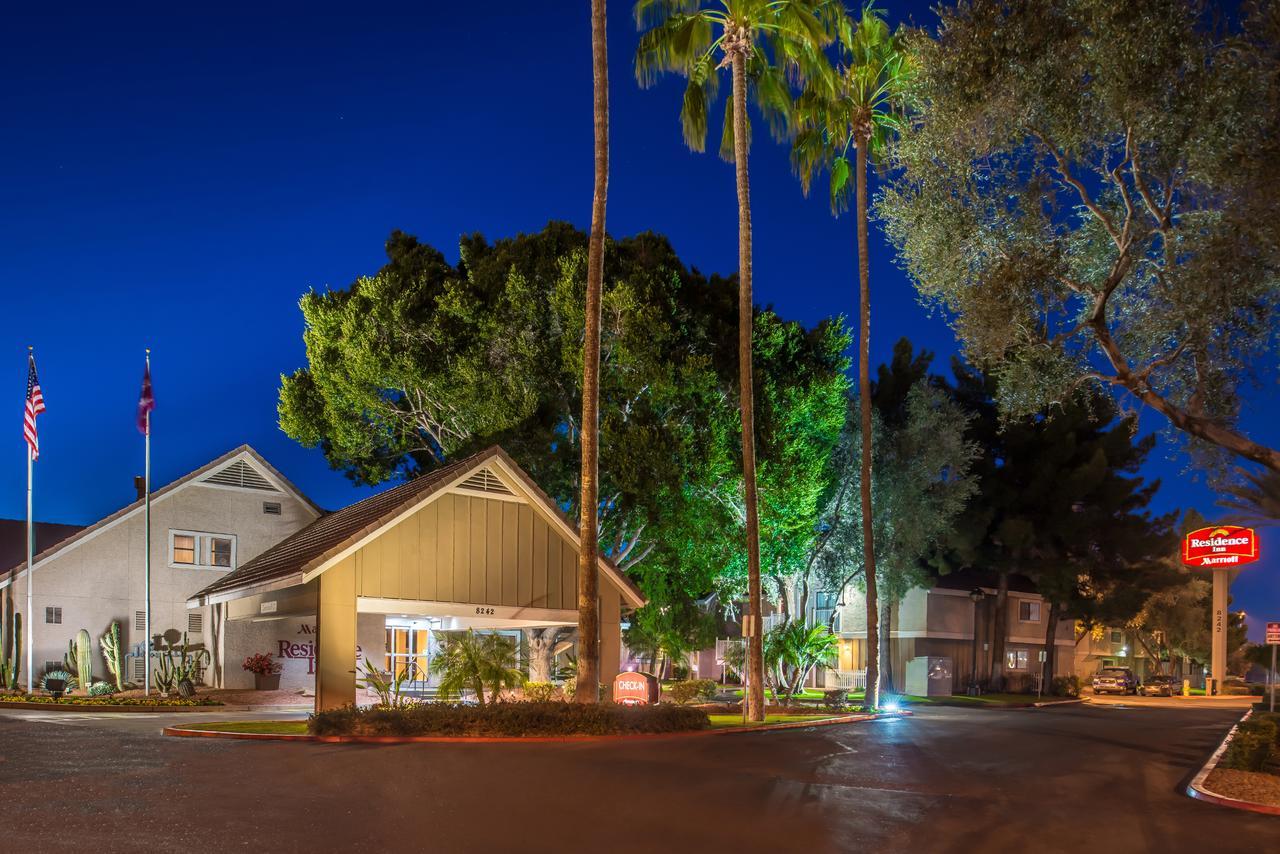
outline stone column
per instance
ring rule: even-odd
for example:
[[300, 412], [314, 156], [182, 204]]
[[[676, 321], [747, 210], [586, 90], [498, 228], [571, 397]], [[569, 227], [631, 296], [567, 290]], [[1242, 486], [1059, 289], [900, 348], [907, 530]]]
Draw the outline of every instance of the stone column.
[[317, 616], [316, 687], [315, 707], [318, 712], [354, 704], [356, 692], [357, 623], [356, 578], [354, 558], [348, 558], [319, 577], [319, 604]]
[[600, 587], [600, 654], [599, 677], [601, 683], [611, 686], [620, 669], [621, 645], [620, 594], [607, 580]]

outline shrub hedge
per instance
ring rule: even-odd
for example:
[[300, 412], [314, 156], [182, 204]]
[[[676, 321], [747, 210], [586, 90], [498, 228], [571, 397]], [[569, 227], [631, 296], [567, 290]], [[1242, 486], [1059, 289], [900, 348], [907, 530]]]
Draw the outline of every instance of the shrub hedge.
[[688, 679], [675, 682], [663, 688], [663, 694], [677, 704], [684, 705], [697, 700], [707, 702], [714, 698], [717, 688], [716, 683], [710, 679]]
[[705, 712], [693, 708], [671, 705], [628, 707], [610, 704], [583, 704], [560, 702], [502, 702], [482, 707], [462, 704], [424, 703], [400, 709], [346, 707], [314, 714], [309, 718], [308, 729], [313, 735], [470, 736], [535, 736], [602, 735], [676, 732], [706, 729], [711, 724]]
[[1250, 720], [1239, 726], [1223, 758], [1222, 767], [1238, 770], [1251, 771], [1261, 771], [1272, 761], [1280, 756], [1280, 715], [1262, 714], [1255, 713]]

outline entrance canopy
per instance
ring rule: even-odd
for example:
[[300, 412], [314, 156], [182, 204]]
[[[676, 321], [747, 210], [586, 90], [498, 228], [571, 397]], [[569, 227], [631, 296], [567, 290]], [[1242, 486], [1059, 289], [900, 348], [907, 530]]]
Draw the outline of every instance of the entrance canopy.
[[[373, 613], [401, 618], [442, 617], [458, 628], [513, 628], [577, 624], [578, 533], [553, 502], [505, 452], [496, 446], [321, 518], [197, 593], [187, 606], [224, 605], [227, 620], [263, 620], [303, 614], [317, 614], [317, 709], [352, 703], [355, 693], [356, 614]], [[621, 609], [641, 607], [646, 601], [632, 582], [607, 559], [600, 557], [601, 679], [611, 679], [618, 667]]]

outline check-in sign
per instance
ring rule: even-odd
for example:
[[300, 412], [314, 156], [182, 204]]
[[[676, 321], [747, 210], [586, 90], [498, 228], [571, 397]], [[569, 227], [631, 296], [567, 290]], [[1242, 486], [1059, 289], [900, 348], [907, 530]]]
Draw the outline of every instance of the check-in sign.
[[1266, 643], [1270, 645], [1280, 645], [1280, 622], [1269, 622], [1266, 626]]

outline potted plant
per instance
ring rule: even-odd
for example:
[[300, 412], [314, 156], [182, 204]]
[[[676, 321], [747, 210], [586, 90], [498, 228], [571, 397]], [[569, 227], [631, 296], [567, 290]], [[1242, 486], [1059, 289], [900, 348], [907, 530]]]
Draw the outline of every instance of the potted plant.
[[275, 662], [271, 654], [255, 654], [246, 658], [243, 663], [242, 668], [246, 671], [254, 674], [255, 690], [279, 690], [281, 665]]

